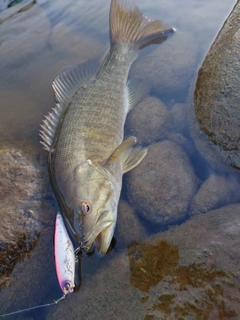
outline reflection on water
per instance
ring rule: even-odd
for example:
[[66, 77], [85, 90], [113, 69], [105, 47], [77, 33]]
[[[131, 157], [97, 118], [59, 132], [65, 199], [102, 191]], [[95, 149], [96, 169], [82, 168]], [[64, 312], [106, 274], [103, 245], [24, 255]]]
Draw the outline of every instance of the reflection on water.
[[[151, 97], [141, 104], [141, 112], [132, 113], [128, 126], [140, 123], [142, 131], [146, 130], [141, 139], [146, 144], [158, 143], [157, 154], [149, 153], [152, 161], [143, 175], [144, 179], [161, 181], [164, 192], [155, 187], [145, 198], [128, 202], [129, 178], [124, 179], [122, 196], [124, 204], [119, 220], [124, 227], [116, 231], [117, 244], [114, 250], [100, 261], [92, 257], [82, 259], [82, 285], [79, 291], [55, 307], [42, 310], [41, 317], [52, 319], [65, 316], [69, 319], [96, 319], [100, 316], [105, 319], [139, 319], [139, 315], [146, 319], [207, 319], [212, 317], [216, 319], [235, 318], [239, 316], [239, 311], [236, 307], [240, 276], [235, 267], [238, 263], [238, 256], [234, 249], [239, 247], [237, 240], [239, 222], [237, 218], [239, 205], [226, 207], [226, 214], [229, 220], [229, 227], [219, 224], [217, 228], [208, 229], [209, 211], [240, 200], [236, 193], [240, 185], [235, 174], [214, 172], [213, 168], [199, 156], [189, 135], [188, 113], [185, 103], [190, 83], [222, 24], [234, 4], [234, 0], [228, 2], [189, 0], [136, 1], [145, 14], [154, 19], [160, 18], [177, 29], [177, 33], [168, 41], [147, 56], [141, 55], [131, 71], [132, 75], [148, 78], [152, 84]], [[103, 3], [97, 0], [89, 1], [39, 0], [41, 1], [24, 1], [0, 13], [0, 70], [0, 137], [1, 149], [7, 145], [6, 158], [1, 158], [0, 193], [4, 204], [0, 210], [1, 227], [5, 235], [9, 232], [6, 217], [15, 222], [17, 234], [17, 221], [21, 221], [21, 226], [31, 227], [32, 217], [39, 220], [38, 229], [41, 233], [39, 242], [34, 238], [28, 239], [26, 247], [24, 237], [15, 241], [15, 246], [11, 247], [6, 236], [0, 247], [0, 298], [1, 302], [0, 312], [8, 312], [42, 303], [50, 302], [58, 297], [59, 291], [55, 273], [52, 246], [52, 236], [56, 207], [45, 170], [46, 156], [39, 143], [38, 129], [43, 117], [54, 105], [53, 92], [51, 86], [53, 79], [65, 66], [93, 59], [101, 60], [108, 48], [108, 21], [109, 1]], [[182, 240], [174, 243], [162, 239], [151, 245], [142, 242], [154, 233], [162, 234], [161, 230], [166, 229], [168, 225], [158, 225], [156, 221], [178, 221], [178, 214], [181, 207], [185, 208], [180, 222], [189, 223], [189, 215], [195, 216], [206, 211], [201, 230], [209, 230], [205, 237], [212, 239], [207, 255], [208, 265], [199, 252], [204, 252], [207, 245], [202, 238], [188, 254], [187, 262], [181, 263], [181, 253], [184, 246]], [[193, 241], [198, 228], [190, 223], [184, 231], [183, 239]], [[183, 186], [187, 179], [182, 171], [191, 172], [191, 192], [185, 193], [189, 186]], [[158, 202], [160, 192], [162, 206], [156, 207], [154, 219], [149, 213]], [[142, 215], [139, 209], [142, 200], [148, 209]], [[172, 227], [177, 238], [183, 225]], [[228, 251], [220, 239], [216, 239], [216, 234], [227, 241]], [[176, 163], [170, 167], [170, 157], [174, 154]], [[26, 278], [30, 280], [28, 286], [21, 287]], [[23, 169], [14, 172], [15, 163]], [[181, 167], [182, 153], [187, 159]], [[33, 319], [37, 318], [36, 313], [28, 313]], [[133, 192], [139, 188], [132, 182]], [[218, 262], [226, 259], [226, 266]], [[199, 191], [194, 201], [190, 202], [194, 195]], [[156, 217], [160, 210], [163, 218]], [[161, 169], [155, 174], [157, 165]], [[13, 300], [21, 292], [18, 300]], [[25, 154], [27, 162], [22, 161]], [[225, 212], [221, 212], [223, 221]], [[196, 216], [191, 221], [198, 221]], [[133, 173], [131, 179], [136, 179]], [[208, 252], [213, 249], [213, 255]], [[199, 260], [194, 259], [199, 254]]]

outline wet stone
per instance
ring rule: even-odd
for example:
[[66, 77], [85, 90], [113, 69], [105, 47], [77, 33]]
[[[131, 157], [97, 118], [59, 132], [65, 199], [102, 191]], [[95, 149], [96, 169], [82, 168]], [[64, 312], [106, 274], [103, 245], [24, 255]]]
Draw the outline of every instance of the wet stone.
[[130, 113], [127, 119], [126, 128], [127, 126], [127, 132], [130, 135], [136, 136], [139, 143], [143, 145], [148, 145], [154, 142], [160, 141], [166, 137], [168, 131], [171, 127], [171, 118], [168, 111], [166, 107], [159, 99], [150, 96], [146, 98], [136, 106], [134, 108]]
[[39, 234], [43, 227], [52, 221], [53, 216], [52, 193], [48, 181], [46, 162], [46, 158], [41, 155], [41, 147], [36, 146], [32, 142], [22, 141], [17, 141], [16, 143], [8, 142], [1, 143], [0, 148], [0, 196], [1, 200], [0, 217], [0, 245], [1, 249], [0, 256], [0, 263], [1, 267], [0, 278], [0, 286], [6, 285], [3, 279], [10, 274], [17, 261], [23, 260], [25, 254], [30, 252], [35, 247]]
[[240, 202], [240, 193], [237, 191], [240, 190], [240, 182], [236, 178], [231, 176], [227, 177], [215, 174], [212, 174], [201, 186], [196, 195], [193, 199], [189, 209], [190, 215], [195, 215], [208, 212], [208, 211], [228, 204]]
[[142, 162], [138, 166], [128, 173], [126, 177], [127, 191], [129, 201], [134, 207], [139, 214], [149, 221], [163, 225], [176, 223], [186, 218], [189, 204], [196, 190], [196, 178], [193, 169], [186, 153], [175, 143], [171, 141], [165, 141], [151, 145], [148, 150], [148, 153]]
[[187, 105], [182, 103], [176, 103], [171, 109], [169, 113], [170, 113], [172, 122], [173, 124], [174, 131], [177, 132], [182, 133], [180, 132], [185, 132], [187, 127], [188, 122], [187, 121]]
[[225, 22], [217, 37], [211, 47], [199, 71], [194, 94], [194, 83], [189, 96], [189, 104], [191, 119], [191, 127], [192, 135], [200, 152], [210, 163], [215, 168], [221, 170], [226, 164], [238, 169], [240, 168], [240, 157], [239, 149], [240, 133], [239, 129], [240, 125], [240, 110], [239, 106], [240, 96], [239, 86], [240, 80], [240, 65], [239, 61], [240, 43], [240, 22], [239, 18], [240, 12], [240, 0], [236, 5]]

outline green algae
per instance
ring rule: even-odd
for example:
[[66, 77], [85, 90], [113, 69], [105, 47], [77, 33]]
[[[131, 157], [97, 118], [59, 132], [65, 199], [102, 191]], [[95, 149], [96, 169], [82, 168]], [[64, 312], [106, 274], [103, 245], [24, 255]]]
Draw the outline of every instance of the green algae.
[[140, 244], [135, 242], [128, 248], [128, 252], [130, 269], [130, 284], [135, 287], [139, 288], [142, 292], [148, 292], [151, 287], [156, 285], [166, 276], [170, 274], [174, 274], [176, 268], [178, 264], [179, 256], [178, 248], [170, 245], [165, 241], [160, 241], [158, 245], [149, 245], [144, 243]]

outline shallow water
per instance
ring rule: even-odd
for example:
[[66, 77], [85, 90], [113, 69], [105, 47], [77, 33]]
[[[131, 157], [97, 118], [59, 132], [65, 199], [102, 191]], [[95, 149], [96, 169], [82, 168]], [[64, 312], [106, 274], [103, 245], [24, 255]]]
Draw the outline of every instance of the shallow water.
[[[233, 247], [237, 243], [235, 238], [238, 233], [234, 228], [239, 222], [226, 221], [220, 214], [221, 221], [212, 222], [214, 233], [209, 229], [205, 236], [214, 248], [213, 259], [207, 243], [201, 239], [191, 247], [186, 244], [193, 239], [188, 235], [194, 235], [196, 225], [184, 217], [181, 226], [172, 227], [168, 233], [166, 226], [161, 228], [139, 218], [140, 222], [147, 225], [145, 238], [150, 238], [150, 244], [134, 244], [127, 249], [119, 239], [113, 251], [102, 259], [94, 256], [82, 258], [82, 285], [80, 290], [58, 305], [13, 316], [13, 319], [54, 319], [63, 315], [69, 319], [99, 319], [98, 315], [107, 319], [222, 319], [239, 317], [240, 309], [235, 306], [240, 300], [239, 292], [240, 288], [239, 275], [235, 267], [239, 258]], [[46, 156], [39, 143], [39, 124], [54, 105], [54, 98], [51, 84], [56, 75], [66, 66], [92, 59], [101, 59], [108, 48], [108, 23], [109, 1], [53, 1], [41, 0], [36, 2], [24, 1], [9, 9], [0, 12], [0, 67], [1, 71], [0, 84], [0, 144], [10, 141], [18, 145], [22, 141], [34, 145], [34, 153], [43, 163]], [[190, 84], [224, 21], [232, 9], [235, 1], [199, 0], [177, 0], [147, 1], [139, 0], [135, 2], [150, 19], [160, 19], [177, 29], [177, 33], [194, 40], [187, 49], [183, 41], [179, 40], [177, 50], [186, 50], [186, 57], [192, 52], [191, 69], [185, 81]], [[55, 273], [52, 243], [55, 203], [50, 192], [50, 200], [49, 218], [42, 219], [40, 236], [35, 248], [26, 256], [17, 262], [0, 292], [0, 312], [9, 312], [43, 303], [47, 303], [61, 296]], [[164, 93], [159, 87], [159, 92], [154, 88], [151, 94], [165, 102], [168, 112], [177, 103], [184, 103], [188, 93], [188, 85], [177, 90], [173, 80], [182, 76], [176, 72], [173, 79], [169, 78]], [[197, 178], [203, 183], [214, 170], [199, 155], [195, 148], [186, 149]], [[164, 265], [152, 258], [158, 267], [151, 268], [151, 256], [147, 256], [148, 251], [155, 257], [160, 249], [162, 260], [168, 262]], [[134, 271], [141, 259], [146, 262], [144, 267], [140, 267], [143, 274], [147, 274], [147, 280]], [[191, 292], [193, 301], [177, 294], [176, 290], [190, 292], [189, 285], [193, 288]], [[220, 264], [221, 259], [237, 260], [227, 269], [224, 263]], [[167, 58], [161, 57], [163, 63], [170, 71], [173, 67]], [[185, 129], [186, 146], [192, 144], [188, 129]], [[125, 182], [123, 186], [122, 198], [127, 200], [127, 190]], [[160, 234], [161, 241], [152, 237], [156, 232]], [[209, 222], [199, 219], [200, 227]], [[230, 247], [233, 251], [227, 256], [221, 253], [226, 253]], [[225, 248], [221, 241], [226, 238], [227, 244]], [[163, 283], [167, 278], [171, 278], [170, 284]], [[179, 237], [179, 243], [173, 240], [175, 231], [175, 238]], [[206, 249], [204, 260], [200, 254]], [[233, 211], [238, 212], [239, 207], [233, 207]], [[45, 188], [50, 188], [47, 180]], [[184, 70], [176, 67], [179, 73]], [[220, 207], [227, 203], [219, 203]], [[163, 270], [159, 276], [159, 268]], [[201, 313], [201, 308], [207, 310]]]

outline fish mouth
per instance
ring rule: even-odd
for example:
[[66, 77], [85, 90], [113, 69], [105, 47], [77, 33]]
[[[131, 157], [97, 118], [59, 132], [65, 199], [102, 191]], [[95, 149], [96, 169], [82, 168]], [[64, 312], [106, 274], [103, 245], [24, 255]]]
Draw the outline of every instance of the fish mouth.
[[94, 243], [98, 252], [101, 254], [105, 254], [106, 253], [111, 242], [111, 238], [109, 241], [109, 234], [110, 236], [109, 230], [113, 228], [110, 227], [115, 224], [115, 220], [113, 216], [109, 214], [109, 210], [108, 212], [107, 210], [102, 212], [95, 225], [81, 240], [81, 244], [83, 251], [87, 253], [91, 248]]
[[97, 237], [96, 237], [94, 242], [96, 250], [97, 250], [98, 254], [103, 255], [105, 255], [108, 251], [112, 240], [114, 228], [114, 224], [111, 224], [111, 225], [100, 232]]

